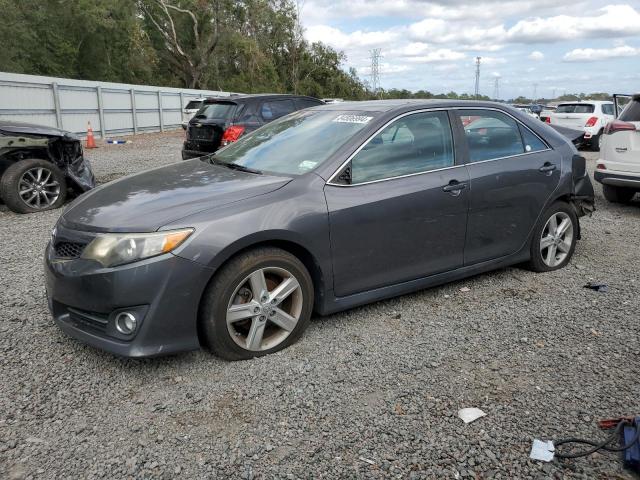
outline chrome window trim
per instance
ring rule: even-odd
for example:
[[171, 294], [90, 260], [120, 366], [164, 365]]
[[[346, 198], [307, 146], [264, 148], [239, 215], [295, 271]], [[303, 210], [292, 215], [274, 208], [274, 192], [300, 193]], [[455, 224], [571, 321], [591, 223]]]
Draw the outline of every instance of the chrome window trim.
[[[326, 185], [341, 187], [354, 187], [420, 175], [457, 168], [465, 166], [491, 162], [528, 155], [536, 154], [553, 150], [546, 141], [530, 128], [508, 112], [499, 108], [485, 107], [453, 106], [455, 107], [443, 107], [422, 109], [404, 113], [397, 116], [390, 120], [377, 130], [360, 145], [338, 168], [330, 177]], [[486, 110], [499, 112], [508, 116], [535, 136], [547, 147], [546, 149], [529, 152], [484, 160], [457, 165], [431, 170], [370, 181], [354, 184], [342, 184], [333, 182], [335, 178], [354, 157], [377, 135], [383, 130], [395, 121], [412, 114], [440, 111], [458, 111], [461, 110]], [[453, 125], [450, 125], [454, 142], [454, 162], [456, 161], [455, 154], [455, 137], [453, 129]]]
[[403, 178], [439, 171], [460, 167], [465, 164], [457, 165], [455, 163], [456, 159], [455, 154], [455, 141], [454, 128], [449, 120], [450, 125], [454, 159], [454, 165], [448, 167], [409, 174], [391, 177], [354, 184], [347, 184], [333, 183], [334, 179], [355, 156], [377, 135], [391, 124], [400, 119], [413, 114], [426, 113], [441, 111], [448, 112], [452, 108], [444, 107], [437, 107], [435, 108], [426, 108], [403, 113], [391, 119], [369, 136], [338, 168], [330, 177], [326, 185], [341, 187], [352, 187]]
[[542, 150], [538, 150], [534, 152], [524, 152], [520, 154], [513, 155], [475, 162], [469, 162], [469, 164], [474, 163], [479, 163], [494, 160], [498, 160], [506, 158], [510, 158], [522, 155], [542, 152], [552, 150], [552, 149], [548, 143], [529, 127], [508, 112], [497, 108], [487, 107], [469, 108], [471, 107], [451, 107], [451, 110], [487, 110], [494, 111], [505, 114], [511, 118], [520, 126], [524, 127], [531, 133], [539, 139], [547, 148]]

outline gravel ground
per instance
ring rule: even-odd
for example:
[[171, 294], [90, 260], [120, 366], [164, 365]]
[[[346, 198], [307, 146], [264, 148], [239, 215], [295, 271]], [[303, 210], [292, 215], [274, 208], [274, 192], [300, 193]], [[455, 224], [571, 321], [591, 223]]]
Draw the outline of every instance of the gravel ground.
[[[474, 478], [637, 478], [624, 471], [619, 456], [607, 453], [573, 461], [541, 463], [528, 459], [532, 438], [549, 439], [571, 436], [598, 437], [596, 419], [640, 413], [640, 387], [638, 382], [640, 287], [640, 201], [626, 207], [606, 204], [597, 185], [599, 212], [583, 221], [583, 238], [570, 265], [561, 271], [538, 275], [514, 267], [315, 320], [301, 342], [280, 353], [246, 362], [226, 363], [202, 351], [151, 360], [126, 360], [92, 349], [64, 336], [53, 323], [46, 308], [41, 262], [49, 232], [61, 211], [19, 216], [0, 208], [1, 307], [0, 336], [0, 478]], [[101, 147], [88, 153], [100, 182], [179, 159], [180, 133], [135, 137], [130, 145]], [[458, 408], [479, 407], [488, 415], [467, 426], [456, 416]], [[609, 293], [598, 293], [582, 288], [590, 279], [610, 284]], [[591, 168], [597, 155], [589, 154]]]

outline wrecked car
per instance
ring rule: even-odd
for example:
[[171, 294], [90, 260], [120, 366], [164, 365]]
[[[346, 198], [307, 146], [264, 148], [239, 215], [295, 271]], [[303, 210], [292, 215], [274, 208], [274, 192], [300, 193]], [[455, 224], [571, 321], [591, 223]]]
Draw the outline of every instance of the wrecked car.
[[0, 121], [0, 197], [9, 209], [17, 213], [30, 213], [57, 208], [63, 205], [68, 195], [79, 194], [92, 189], [95, 185], [95, 178], [89, 163], [84, 157], [80, 139], [71, 133], [51, 127], [8, 121]]

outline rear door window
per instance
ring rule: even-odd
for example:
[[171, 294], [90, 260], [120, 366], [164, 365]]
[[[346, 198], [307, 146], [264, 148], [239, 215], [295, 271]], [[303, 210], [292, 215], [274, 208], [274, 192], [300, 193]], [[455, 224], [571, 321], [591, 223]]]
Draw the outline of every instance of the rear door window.
[[460, 114], [463, 119], [471, 119], [464, 127], [468, 145], [470, 161], [476, 162], [501, 158], [518, 155], [525, 153], [525, 149], [518, 124], [514, 119], [504, 113], [488, 110], [460, 110]]
[[277, 119], [286, 115], [296, 110], [293, 100], [287, 99], [288, 100], [283, 100], [265, 101], [262, 106], [261, 111], [262, 118], [266, 121], [271, 121]]
[[640, 122], [640, 96], [636, 99], [634, 96], [634, 100], [628, 103], [620, 115], [619, 120], [629, 122]]
[[580, 114], [589, 113], [593, 113], [596, 107], [592, 104], [583, 104], [579, 103], [577, 104], [565, 104], [559, 105], [557, 109], [556, 108], [556, 113], [582, 113]]
[[352, 158], [351, 165], [352, 184], [355, 184], [409, 175], [454, 166], [454, 159], [452, 133], [447, 113], [443, 111], [413, 114], [406, 116], [392, 123], [374, 137]]

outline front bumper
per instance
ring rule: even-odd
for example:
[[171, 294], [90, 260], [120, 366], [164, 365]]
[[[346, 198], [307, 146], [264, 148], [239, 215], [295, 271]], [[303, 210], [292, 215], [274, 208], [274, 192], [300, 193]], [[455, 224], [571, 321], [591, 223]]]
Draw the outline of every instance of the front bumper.
[[[197, 317], [200, 298], [213, 272], [208, 268], [186, 259], [169, 254], [113, 268], [103, 268], [96, 262], [82, 259], [64, 260], [57, 258], [53, 248], [48, 244], [45, 257], [45, 273], [48, 302], [55, 321], [65, 333], [85, 343], [121, 356], [132, 357], [150, 357], [197, 349], [200, 347], [197, 330]], [[132, 311], [138, 320], [138, 328], [129, 336], [120, 334], [115, 327], [114, 320], [117, 312]]]
[[595, 170], [594, 174], [594, 178], [598, 183], [619, 187], [631, 188], [640, 191], [640, 176], [635, 176], [609, 172], [606, 170]]

